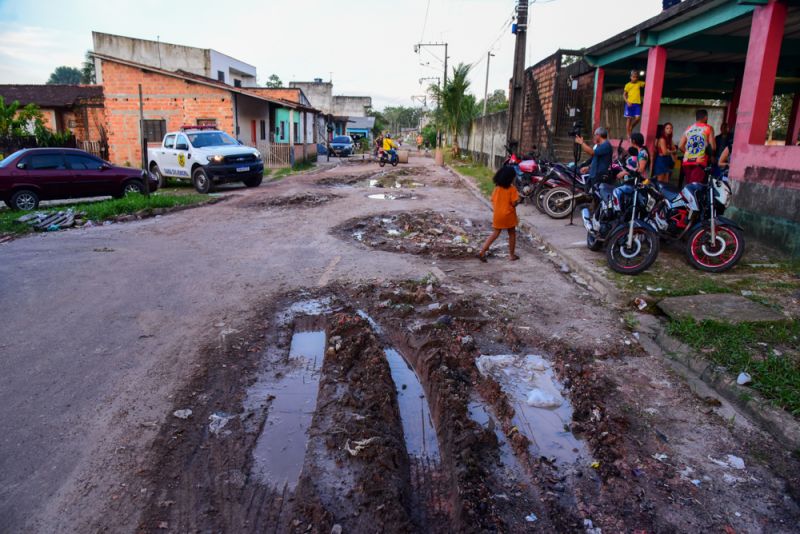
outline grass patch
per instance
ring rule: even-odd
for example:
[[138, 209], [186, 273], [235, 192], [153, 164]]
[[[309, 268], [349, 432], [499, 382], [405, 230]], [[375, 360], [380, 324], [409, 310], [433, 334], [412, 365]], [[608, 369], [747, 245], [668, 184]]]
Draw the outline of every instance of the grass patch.
[[[194, 194], [180, 194], [176, 195], [157, 193], [148, 197], [138, 194], [130, 194], [123, 198], [92, 202], [83, 202], [72, 204], [66, 204], [35, 210], [39, 212], [53, 212], [64, 211], [70, 208], [87, 213], [85, 219], [95, 221], [102, 221], [109, 220], [121, 215], [139, 213], [152, 214], [152, 210], [207, 203], [212, 199], [206, 195]], [[0, 234], [11, 234], [20, 235], [34, 231], [26, 224], [16, 222], [25, 212], [2, 210], [0, 214]]]
[[794, 320], [784, 322], [731, 324], [712, 321], [696, 322], [690, 318], [670, 322], [668, 328], [669, 332], [714, 362], [727, 368], [733, 373], [747, 372], [754, 378], [750, 386], [769, 400], [796, 416], [800, 416], [800, 363], [796, 349], [800, 341], [800, 321]]
[[495, 173], [492, 169], [482, 164], [473, 162], [468, 158], [457, 159], [452, 157], [452, 153], [450, 149], [445, 149], [445, 162], [453, 169], [460, 174], [473, 179], [483, 195], [489, 199], [494, 189], [494, 184], [492, 180]]

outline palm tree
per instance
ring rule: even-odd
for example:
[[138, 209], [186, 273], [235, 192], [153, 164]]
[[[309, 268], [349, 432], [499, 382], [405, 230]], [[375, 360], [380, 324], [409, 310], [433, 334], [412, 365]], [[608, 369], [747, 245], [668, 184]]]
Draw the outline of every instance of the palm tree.
[[476, 103], [474, 96], [468, 94], [470, 83], [468, 76], [472, 66], [464, 63], [460, 63], [453, 68], [452, 78], [448, 80], [444, 87], [431, 86], [431, 90], [440, 107], [437, 119], [452, 137], [453, 141], [453, 153], [456, 157], [460, 151], [458, 140], [458, 133], [475, 118]]

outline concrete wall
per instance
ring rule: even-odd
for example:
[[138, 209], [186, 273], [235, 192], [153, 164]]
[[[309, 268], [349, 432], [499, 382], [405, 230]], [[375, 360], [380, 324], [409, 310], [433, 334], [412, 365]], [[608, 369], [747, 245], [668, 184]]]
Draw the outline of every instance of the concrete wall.
[[371, 97], [347, 96], [333, 96], [333, 109], [332, 114], [336, 116], [349, 117], [365, 117], [367, 111], [372, 105]]
[[[156, 67], [171, 71], [182, 70], [207, 77], [210, 70], [210, 56], [207, 50], [191, 47], [109, 34], [93, 32], [94, 52], [110, 56]], [[98, 84], [103, 83], [98, 75]]]
[[323, 114], [328, 115], [333, 113], [333, 108], [332, 83], [326, 82], [290, 82], [288, 87], [300, 88], [303, 92], [313, 108], [320, 110]]
[[[505, 149], [508, 120], [508, 109], [484, 117], [480, 117], [472, 122], [468, 132], [463, 132], [459, 137], [459, 145], [477, 159], [489, 165], [494, 169], [499, 168], [506, 156]], [[483, 151], [481, 153], [481, 132], [485, 134]]]
[[[241, 80], [243, 87], [255, 86], [257, 73], [255, 67], [214, 50], [186, 46], [97, 32], [93, 32], [93, 46], [96, 53], [147, 65], [170, 71], [181, 70], [218, 80], [217, 71], [224, 71], [226, 84], [234, 85], [235, 78]], [[102, 84], [102, 67], [98, 71], [97, 83]], [[98, 59], [96, 66], [103, 61]]]
[[207, 76], [214, 79], [218, 78], [218, 71], [222, 71], [225, 76], [224, 82], [234, 86], [236, 79], [240, 81], [242, 87], [252, 87], [256, 86], [256, 78], [257, 74], [256, 67], [243, 62], [214, 50], [208, 50], [210, 59], [210, 67]]

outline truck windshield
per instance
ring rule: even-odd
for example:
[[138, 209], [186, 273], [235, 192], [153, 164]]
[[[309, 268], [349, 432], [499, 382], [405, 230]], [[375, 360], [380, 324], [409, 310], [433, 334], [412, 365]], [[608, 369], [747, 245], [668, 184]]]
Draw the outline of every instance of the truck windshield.
[[191, 133], [187, 134], [191, 143], [195, 148], [199, 148], [217, 146], [223, 146], [238, 145], [239, 143], [231, 136], [223, 132], [204, 132], [200, 133]]

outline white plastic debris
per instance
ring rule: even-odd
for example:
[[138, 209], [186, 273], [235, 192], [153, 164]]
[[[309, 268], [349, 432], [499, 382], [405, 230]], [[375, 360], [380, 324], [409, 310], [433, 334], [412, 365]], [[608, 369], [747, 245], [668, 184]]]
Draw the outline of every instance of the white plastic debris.
[[593, 522], [589, 519], [584, 519], [584, 526], [586, 534], [602, 534], [602, 529], [599, 527], [594, 527]]
[[660, 287], [656, 287], [646, 286], [646, 290], [649, 292], [660, 292], [664, 290]]
[[525, 518], [527, 522], [534, 522], [538, 520], [538, 517], [533, 513], [532, 513], [525, 517]]
[[526, 402], [530, 406], [542, 408], [559, 408], [563, 403], [563, 399], [559, 395], [544, 391], [541, 389], [536, 388], [529, 391]]
[[741, 470], [745, 470], [745, 463], [743, 459], [739, 457], [734, 455], [728, 454], [726, 457], [726, 461], [729, 466], [735, 469]]
[[181, 409], [173, 412], [173, 416], [180, 419], [188, 419], [192, 414], [193, 413], [191, 409]]
[[668, 459], [668, 455], [667, 455], [663, 453], [657, 453], [652, 455], [652, 457], [660, 462], [664, 462]]
[[209, 416], [209, 431], [214, 435], [218, 435], [221, 431], [232, 418], [226, 414], [222, 413], [214, 413]]
[[752, 382], [752, 378], [750, 374], [745, 372], [742, 372], [738, 375], [737, 380], [737, 384], [740, 385], [744, 385], [748, 384]]
[[355, 441], [351, 442], [355, 447], [350, 447], [351, 441], [348, 439], [345, 444], [345, 450], [352, 456], [356, 456], [363, 450], [375, 441], [380, 438], [376, 436], [371, 438]]

